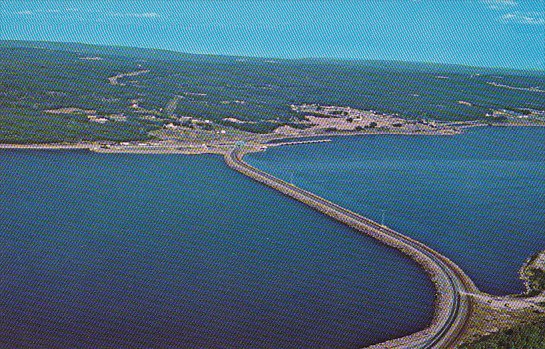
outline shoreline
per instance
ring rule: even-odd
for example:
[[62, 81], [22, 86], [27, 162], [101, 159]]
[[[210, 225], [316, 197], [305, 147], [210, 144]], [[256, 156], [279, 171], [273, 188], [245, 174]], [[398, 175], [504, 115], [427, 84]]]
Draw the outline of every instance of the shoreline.
[[[86, 150], [99, 153], [110, 154], [169, 154], [192, 155], [203, 155], [208, 154], [225, 156], [236, 146], [235, 142], [224, 144], [216, 144], [212, 143], [206, 146], [201, 143], [197, 144], [184, 142], [166, 142], [146, 143], [139, 141], [140, 145], [132, 144], [120, 145], [125, 142], [99, 141], [89, 142], [71, 143], [67, 142], [59, 143], [30, 143], [26, 144], [0, 143], [0, 149], [13, 150]], [[482, 123], [476, 123], [461, 127], [457, 133], [445, 132], [420, 132], [416, 133], [384, 131], [372, 132], [336, 132], [317, 134], [277, 135], [273, 133], [263, 135], [261, 142], [253, 142], [245, 145], [245, 154], [265, 151], [270, 148], [308, 143], [330, 142], [331, 138], [357, 136], [357, 137], [378, 135], [419, 136], [456, 136], [464, 133], [466, 129], [481, 127], [497, 127], [501, 128], [510, 127], [545, 127], [545, 125], [507, 124], [490, 125]], [[528, 296], [529, 290], [523, 274], [524, 269], [533, 256], [528, 256], [526, 262], [520, 267], [519, 278], [524, 284], [526, 290], [519, 293], [496, 296], [486, 294], [491, 298], [515, 298], [519, 301], [533, 296]], [[302, 138], [309, 140], [302, 142], [297, 140]], [[545, 254], [545, 249], [536, 254]], [[543, 294], [545, 298], [545, 288]], [[275, 143], [268, 142], [275, 141]]]
[[[530, 294], [527, 280], [523, 278], [523, 272], [534, 256], [529, 256], [526, 263], [521, 268], [521, 280], [525, 283], [526, 291], [518, 294], [512, 294], [501, 296], [496, 296], [485, 293], [476, 288], [463, 295], [476, 304], [476, 316], [471, 310], [470, 321], [465, 330], [461, 331], [461, 343], [467, 343], [481, 337], [509, 327], [496, 324], [495, 320], [490, 318], [490, 314], [498, 314], [508, 317], [512, 316], [511, 322], [512, 326], [523, 321], [528, 312], [534, 312], [545, 313], [545, 289], [538, 294]], [[209, 143], [211, 144], [165, 141], [157, 141], [148, 143], [142, 142], [122, 142], [45, 143], [41, 144], [0, 144], [0, 149], [43, 150], [87, 150], [100, 153], [166, 154], [197, 155], [203, 154], [228, 155], [239, 142], [221, 143]], [[545, 125], [498, 125], [476, 124], [466, 126], [454, 132], [422, 132], [414, 133], [385, 131], [369, 132], [332, 132], [320, 134], [279, 135], [267, 134], [245, 145], [244, 154], [263, 151], [272, 147], [300, 144], [299, 138], [309, 139], [309, 143], [316, 143], [315, 139], [320, 138], [319, 142], [328, 140], [323, 138], [354, 136], [385, 135], [418, 136], [452, 136], [464, 133], [466, 129], [478, 127], [541, 127]], [[438, 290], [438, 280], [431, 275], [430, 270], [421, 266]], [[434, 312], [445, 304], [440, 295], [436, 295], [436, 302]], [[436, 321], [434, 315], [434, 321], [424, 330], [411, 335], [415, 339], [430, 327], [433, 327]], [[545, 249], [537, 255], [545, 255]], [[414, 260], [410, 255], [404, 253], [409, 259]], [[380, 348], [381, 343], [371, 347]], [[266, 143], [273, 141], [278, 143]]]
[[[207, 145], [183, 142], [164, 142], [146, 143], [139, 140], [140, 145], [134, 144], [121, 145], [125, 142], [101, 141], [72, 143], [67, 142], [59, 143], [0, 143], [0, 149], [13, 150], [86, 150], [99, 153], [110, 154], [120, 153], [131, 154], [165, 154], [198, 155], [211, 154], [224, 156], [236, 146], [236, 142], [215, 144], [211, 143]], [[541, 128], [545, 125], [511, 124], [498, 124], [490, 125], [482, 123], [476, 123], [461, 127], [457, 133], [447, 132], [420, 132], [416, 133], [384, 131], [372, 132], [367, 131], [359, 132], [336, 132], [316, 134], [278, 135], [273, 133], [263, 135], [260, 142], [251, 142], [245, 146], [245, 154], [264, 151], [270, 148], [308, 143], [330, 142], [331, 138], [357, 136], [358, 137], [380, 135], [417, 136], [456, 136], [464, 133], [466, 129], [481, 127], [497, 127], [501, 128], [510, 127], [534, 127]], [[523, 270], [533, 256], [528, 256], [527, 261], [520, 268], [520, 279], [524, 282], [526, 290], [519, 293], [500, 296], [489, 295], [493, 297], [516, 297], [520, 300], [524, 298], [528, 292], [525, 280], [522, 275]], [[302, 142], [297, 140], [302, 138], [309, 139]], [[545, 249], [537, 254], [545, 254]], [[275, 141], [275, 143], [268, 142]]]
[[[0, 149], [59, 150], [88, 150], [101, 153], [132, 153], [163, 154], [167, 153], [192, 155], [203, 154], [218, 154], [223, 155], [230, 151], [237, 144], [236, 140], [217, 142], [196, 141], [192, 142], [151, 140], [153, 141], [133, 141], [129, 142], [105, 141], [95, 141], [51, 143], [0, 143]], [[463, 134], [465, 130], [480, 127], [502, 127], [535, 127], [540, 128], [545, 126], [540, 124], [493, 124], [475, 123], [473, 124], [460, 126], [455, 130], [446, 130], [415, 132], [408, 132], [387, 130], [365, 131], [342, 131], [318, 133], [278, 134], [272, 133], [260, 135], [246, 142], [245, 147], [252, 152], [263, 151], [271, 147], [289, 145], [297, 139], [303, 138], [311, 140], [318, 138], [327, 138], [357, 136], [389, 135], [408, 136], [452, 136]], [[273, 141], [278, 143], [269, 143]]]

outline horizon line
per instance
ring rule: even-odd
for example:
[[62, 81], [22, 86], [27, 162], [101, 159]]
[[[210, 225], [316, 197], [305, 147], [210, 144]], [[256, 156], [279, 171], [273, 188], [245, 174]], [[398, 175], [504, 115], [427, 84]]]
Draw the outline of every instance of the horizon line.
[[155, 51], [160, 51], [178, 54], [201, 56], [226, 57], [232, 58], [263, 59], [289, 61], [321, 60], [326, 61], [355, 62], [384, 62], [399, 63], [433, 65], [454, 66], [475, 69], [508, 70], [512, 71], [545, 73], [545, 67], [541, 68], [522, 68], [495, 66], [479, 66], [461, 63], [451, 63], [432, 61], [419, 61], [392, 59], [366, 58], [327, 57], [307, 57], [291, 58], [272, 56], [244, 55], [214, 53], [210, 53], [179, 51], [172, 49], [148, 47], [144, 46], [134, 46], [118, 44], [89, 43], [85, 42], [69, 41], [41, 40], [5, 39], [0, 38], [0, 42], [42, 43], [55, 44], [70, 44], [91, 46], [100, 47], [136, 49]]

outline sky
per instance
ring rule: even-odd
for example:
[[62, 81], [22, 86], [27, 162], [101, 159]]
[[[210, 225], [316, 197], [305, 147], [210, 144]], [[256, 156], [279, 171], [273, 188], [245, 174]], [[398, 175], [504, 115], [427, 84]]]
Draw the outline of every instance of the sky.
[[370, 0], [364, 1], [338, 0], [291, 1], [273, 0], [168, 0], [108, 1], [86, 0], [69, 1], [39, 0], [0, 0], [0, 39], [37, 40], [130, 46], [167, 49], [181, 52], [283, 58], [323, 58], [393, 60], [462, 64], [466, 65], [541, 70], [545, 69], [545, 0]]

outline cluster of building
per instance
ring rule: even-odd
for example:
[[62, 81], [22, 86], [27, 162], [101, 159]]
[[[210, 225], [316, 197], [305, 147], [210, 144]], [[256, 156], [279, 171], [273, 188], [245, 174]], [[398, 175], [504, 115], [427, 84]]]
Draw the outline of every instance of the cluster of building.
[[304, 115], [305, 123], [310, 126], [305, 130], [317, 132], [322, 131], [330, 132], [337, 131], [355, 131], [359, 132], [371, 129], [386, 132], [396, 132], [408, 133], [448, 131], [449, 127], [446, 125], [441, 125], [434, 121], [422, 119], [418, 120], [413, 120], [405, 119], [396, 114], [388, 114], [372, 110], [363, 110], [350, 107], [334, 106], [326, 106], [315, 104], [305, 104], [301, 105], [292, 105], [290, 109]]

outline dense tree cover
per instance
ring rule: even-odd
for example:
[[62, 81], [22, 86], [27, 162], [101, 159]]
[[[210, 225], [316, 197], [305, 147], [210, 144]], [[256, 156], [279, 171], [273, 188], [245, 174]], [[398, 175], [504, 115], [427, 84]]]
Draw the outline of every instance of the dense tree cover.
[[529, 289], [529, 295], [535, 295], [539, 294], [545, 290], [545, 272], [543, 269], [533, 268], [526, 268], [525, 272], [528, 279]]
[[466, 345], [462, 345], [459, 349], [545, 349], [545, 320], [541, 320], [541, 321], [516, 327], [512, 329], [502, 331], [485, 337], [475, 342]]
[[[226, 120], [235, 118], [243, 122], [231, 122], [228, 126], [255, 133], [267, 133], [282, 125], [297, 125], [304, 116], [293, 111], [290, 106], [307, 103], [344, 106], [393, 114], [408, 118], [448, 120], [472, 120], [486, 118], [493, 110], [504, 109], [515, 111], [545, 110], [545, 102], [540, 93], [510, 88], [545, 86], [545, 74], [527, 72], [393, 62], [356, 62], [328, 60], [279, 60], [172, 53], [167, 51], [52, 43], [33, 43], [14, 41], [0, 41], [0, 142], [19, 142], [94, 139], [145, 139], [149, 130], [159, 128], [177, 117], [188, 116], [226, 125]], [[78, 117], [46, 114], [45, 110], [66, 107], [96, 110], [99, 115], [124, 114], [128, 120], [100, 125]], [[116, 87], [108, 82], [109, 77], [140, 70], [150, 70], [147, 74], [123, 78]], [[136, 100], [138, 108], [132, 107]]]
[[545, 271], [539, 260], [541, 253], [536, 253], [528, 259], [524, 266], [522, 270], [522, 276], [526, 284], [527, 288], [526, 296], [535, 296], [545, 291]]

